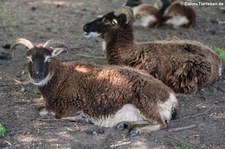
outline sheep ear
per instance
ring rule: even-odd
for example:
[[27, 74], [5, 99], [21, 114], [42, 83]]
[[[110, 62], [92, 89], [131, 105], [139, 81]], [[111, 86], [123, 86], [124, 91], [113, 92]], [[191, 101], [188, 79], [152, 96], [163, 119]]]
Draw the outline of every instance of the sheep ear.
[[63, 52], [67, 52], [68, 51], [64, 48], [53, 48], [52, 51], [51, 57], [55, 57], [59, 55], [59, 54]]

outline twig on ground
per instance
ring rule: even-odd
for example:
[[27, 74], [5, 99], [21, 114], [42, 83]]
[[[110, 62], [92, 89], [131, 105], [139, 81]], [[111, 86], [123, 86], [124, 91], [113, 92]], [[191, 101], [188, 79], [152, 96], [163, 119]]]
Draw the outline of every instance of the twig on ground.
[[78, 56], [87, 57], [88, 58], [101, 59], [105, 59], [107, 57], [101, 57], [93, 56], [82, 54], [75, 54]]
[[218, 21], [218, 24], [225, 24], [225, 21]]
[[208, 113], [212, 108], [208, 108], [210, 109], [204, 111], [204, 112], [196, 114], [191, 116], [187, 116], [180, 119], [184, 119], [191, 118], [203, 115]]
[[172, 128], [167, 131], [171, 132], [174, 132], [183, 130], [190, 129], [197, 127], [197, 126], [193, 124], [191, 125], [182, 127]]
[[16, 79], [13, 80], [16, 82], [16, 85], [26, 85], [31, 83], [30, 79], [29, 81], [22, 82]]
[[113, 148], [121, 146], [127, 145], [131, 143], [130, 141], [126, 142], [119, 141], [117, 144], [110, 145], [110, 148]]
[[8, 144], [10, 146], [12, 146], [12, 144], [8, 141], [4, 140], [4, 142]]

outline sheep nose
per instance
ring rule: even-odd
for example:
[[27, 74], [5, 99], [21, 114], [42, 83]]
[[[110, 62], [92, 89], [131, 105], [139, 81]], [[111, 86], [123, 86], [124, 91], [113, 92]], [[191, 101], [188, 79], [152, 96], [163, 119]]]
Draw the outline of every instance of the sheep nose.
[[88, 31], [88, 27], [89, 28], [87, 24], [86, 23], [83, 27], [83, 31], [86, 31], [84, 32]]
[[35, 71], [35, 78], [36, 80], [40, 80], [43, 79], [44, 75], [43, 73], [37, 71], [36, 73]]

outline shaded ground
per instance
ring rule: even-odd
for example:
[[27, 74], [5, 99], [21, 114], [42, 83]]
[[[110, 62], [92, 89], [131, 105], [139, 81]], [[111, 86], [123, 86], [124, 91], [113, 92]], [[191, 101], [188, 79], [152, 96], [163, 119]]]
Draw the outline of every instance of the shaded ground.
[[[212, 85], [208, 88], [195, 94], [189, 95], [178, 95], [180, 107], [180, 112], [177, 120], [171, 121], [168, 128], [149, 134], [145, 134], [129, 139], [126, 138], [126, 132], [118, 132], [113, 129], [98, 128], [97, 126], [83, 123], [71, 122], [60, 120], [42, 118], [38, 114], [38, 110], [42, 105], [39, 92], [36, 87], [31, 84], [22, 85], [18, 84], [14, 79], [21, 81], [29, 81], [26, 65], [25, 54], [25, 50], [19, 49], [15, 52], [15, 58], [8, 60], [8, 54], [6, 59], [0, 58], [0, 122], [5, 126], [7, 131], [6, 136], [0, 139], [0, 148], [87, 148], [166, 148], [212, 148], [214, 149], [225, 148], [225, 74], [223, 68], [223, 75], [221, 80]], [[123, 1], [95, 0], [84, 0], [82, 1], [74, 0], [0, 0], [0, 54], [5, 47], [7, 52], [8, 44], [12, 43], [17, 37], [24, 37], [36, 43], [45, 41], [52, 38], [59, 39], [63, 39], [73, 47], [71, 53], [60, 56], [63, 61], [75, 60], [94, 62], [100, 64], [105, 64], [104, 54], [101, 50], [101, 39], [91, 41], [84, 38], [82, 30], [82, 25], [90, 20], [94, 19], [97, 15], [105, 13], [121, 5]], [[147, 29], [139, 28], [135, 29], [135, 37], [137, 41], [143, 41], [163, 39], [173, 36], [188, 39], [197, 40], [213, 48], [217, 47], [225, 49], [225, 24], [218, 24], [218, 21], [225, 21], [225, 13], [217, 6], [201, 7], [194, 7], [198, 15], [197, 26], [191, 29], [180, 29], [176, 30], [169, 27], [164, 27], [156, 29]], [[178, 131], [173, 129], [188, 126], [192, 128]], [[93, 58], [86, 56], [96, 56]], [[214, 0], [218, 2], [223, 0]]]

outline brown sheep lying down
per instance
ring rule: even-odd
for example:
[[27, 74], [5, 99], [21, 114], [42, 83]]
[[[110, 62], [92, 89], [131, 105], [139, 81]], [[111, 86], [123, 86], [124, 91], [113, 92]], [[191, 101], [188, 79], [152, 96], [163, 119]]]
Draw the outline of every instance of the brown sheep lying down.
[[146, 42], [138, 43], [134, 41], [132, 22], [133, 18], [133, 12], [131, 8], [126, 6], [127, 7], [122, 7], [99, 18], [91, 22], [84, 25], [83, 29], [87, 38], [99, 36], [103, 38], [103, 47], [106, 51], [107, 59], [109, 64], [120, 65], [125, 65], [144, 70], [156, 78], [160, 79], [164, 83], [171, 88], [177, 93], [186, 93], [195, 92], [211, 84], [217, 80], [221, 74], [222, 61], [214, 51], [208, 47], [196, 41], [184, 40], [166, 40], [151, 42]]
[[55, 118], [61, 119], [68, 119], [77, 120], [76, 113], [82, 111], [86, 117], [96, 125], [107, 127], [116, 127], [123, 130], [126, 125], [130, 130], [130, 135], [132, 136], [144, 131], [145, 132], [155, 131], [165, 127], [175, 113], [178, 105], [174, 92], [160, 81], [149, 75], [141, 72], [132, 68], [106, 65], [101, 66], [93, 64], [76, 62], [62, 63], [55, 57], [66, 49], [68, 49], [66, 44], [58, 41], [50, 40], [42, 45], [34, 45], [28, 39], [19, 38], [11, 47], [12, 50], [18, 45], [24, 45], [28, 49], [26, 53], [28, 61], [28, 72], [33, 84], [37, 86], [46, 103], [46, 110], [55, 114]]

